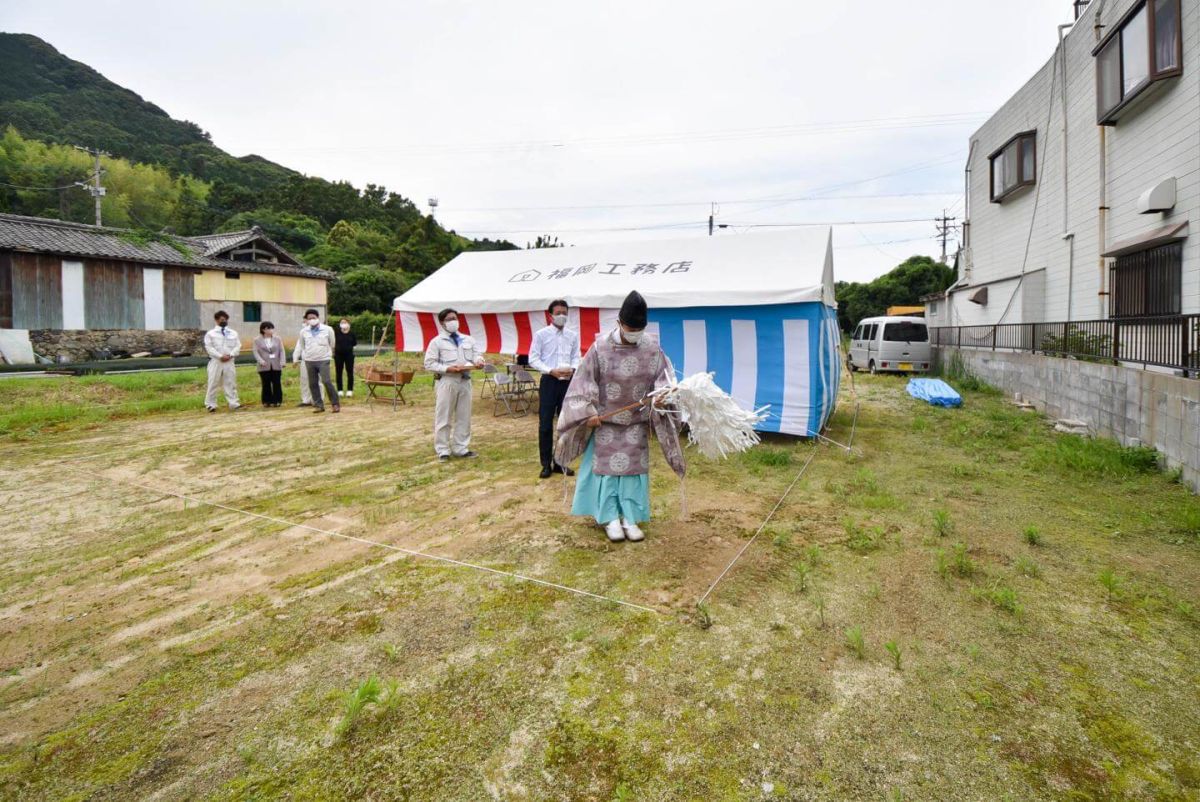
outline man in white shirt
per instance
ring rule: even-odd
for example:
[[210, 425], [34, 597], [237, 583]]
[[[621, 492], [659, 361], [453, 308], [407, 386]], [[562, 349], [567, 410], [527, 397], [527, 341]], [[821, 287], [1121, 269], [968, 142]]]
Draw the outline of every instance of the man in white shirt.
[[214, 316], [215, 326], [204, 335], [204, 347], [210, 358], [207, 368], [207, 387], [205, 405], [210, 414], [216, 412], [218, 401], [218, 388], [222, 389], [230, 409], [235, 410], [240, 407], [236, 383], [236, 372], [234, 359], [240, 351], [241, 345], [238, 334], [227, 326], [229, 317], [225, 311], [219, 309]]
[[484, 366], [484, 361], [472, 337], [458, 333], [459, 322], [457, 311], [448, 308], [440, 311], [437, 316], [444, 333], [434, 338], [428, 345], [424, 361], [425, 369], [435, 374], [435, 408], [434, 439], [435, 451], [440, 461], [447, 462], [451, 456], [472, 458], [478, 455], [469, 449], [471, 432], [472, 390], [470, 369]]
[[324, 404], [321, 393], [322, 385], [325, 388], [334, 413], [340, 412], [340, 406], [334, 385], [330, 375], [330, 365], [335, 343], [335, 336], [332, 328], [321, 323], [319, 311], [309, 308], [305, 313], [305, 326], [301, 329], [298, 347], [301, 351], [304, 373], [308, 382], [315, 414], [324, 413]]
[[298, 367], [301, 400], [298, 406], [312, 406], [312, 395], [309, 387], [307, 371], [304, 366], [303, 359], [304, 338], [303, 338], [301, 329], [301, 334], [297, 339], [293, 352], [293, 362]]
[[569, 308], [565, 300], [552, 301], [548, 309], [553, 323], [535, 332], [529, 354], [529, 365], [541, 373], [539, 392], [539, 446], [542, 469], [539, 478], [549, 478], [553, 472], [574, 475], [572, 470], [556, 463], [553, 458], [554, 440], [554, 420], [561, 412], [564, 398], [575, 370], [581, 361], [579, 333], [566, 327]]

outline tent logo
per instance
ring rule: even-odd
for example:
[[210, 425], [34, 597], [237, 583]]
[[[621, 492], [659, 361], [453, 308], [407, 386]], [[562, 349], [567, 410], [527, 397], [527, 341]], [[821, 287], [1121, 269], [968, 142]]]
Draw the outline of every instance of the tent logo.
[[533, 269], [529, 269], [513, 275], [509, 280], [510, 283], [536, 281], [541, 275], [540, 271]]

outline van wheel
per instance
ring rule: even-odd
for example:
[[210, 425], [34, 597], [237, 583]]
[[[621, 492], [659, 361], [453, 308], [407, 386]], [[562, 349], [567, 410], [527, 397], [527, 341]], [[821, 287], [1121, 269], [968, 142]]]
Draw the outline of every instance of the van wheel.
[[876, 364], [874, 360], [871, 360], [868, 367], [869, 373], [873, 375], [877, 374]]

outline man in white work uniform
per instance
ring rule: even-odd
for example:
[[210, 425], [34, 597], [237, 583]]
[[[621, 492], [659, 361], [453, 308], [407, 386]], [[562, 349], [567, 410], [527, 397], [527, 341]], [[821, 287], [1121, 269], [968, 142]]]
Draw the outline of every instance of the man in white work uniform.
[[214, 314], [215, 326], [204, 335], [204, 347], [210, 358], [207, 368], [207, 387], [205, 405], [209, 413], [216, 412], [218, 401], [218, 389], [223, 390], [227, 402], [231, 411], [240, 408], [236, 382], [235, 358], [240, 351], [241, 345], [238, 334], [227, 326], [229, 317], [225, 311], [219, 310]]
[[296, 344], [293, 352], [293, 362], [297, 366], [299, 374], [300, 394], [301, 401], [297, 406], [312, 406], [312, 395], [309, 387], [308, 376], [303, 362], [304, 340], [301, 330], [301, 336], [298, 336]]
[[553, 459], [555, 417], [561, 413], [563, 401], [573, 375], [581, 360], [579, 333], [567, 327], [569, 306], [564, 299], [552, 301], [548, 308], [552, 323], [535, 332], [529, 354], [529, 365], [541, 374], [539, 390], [539, 447], [542, 470], [539, 478], [548, 478], [554, 473], [574, 474], [570, 468], [558, 465]]
[[425, 369], [435, 374], [435, 408], [434, 439], [435, 451], [440, 461], [447, 462], [451, 456], [476, 458], [477, 453], [469, 449], [471, 429], [472, 395], [471, 369], [482, 367], [484, 363], [472, 337], [458, 333], [459, 324], [457, 311], [447, 308], [439, 312], [437, 317], [443, 332], [429, 343], [424, 360]]

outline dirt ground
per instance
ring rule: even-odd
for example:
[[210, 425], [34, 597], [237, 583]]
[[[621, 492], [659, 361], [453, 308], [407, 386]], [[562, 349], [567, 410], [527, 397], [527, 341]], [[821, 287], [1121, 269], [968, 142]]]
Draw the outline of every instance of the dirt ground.
[[[0, 446], [0, 768], [0, 790], [14, 798], [405, 798], [424, 799], [941, 798], [1196, 798], [1200, 788], [1200, 649], [1197, 644], [1200, 562], [1187, 492], [1158, 473], [1065, 475], [1046, 424], [982, 393], [957, 412], [914, 407], [896, 380], [874, 377], [845, 392], [829, 437], [845, 442], [859, 402], [855, 451], [778, 439], [725, 464], [693, 457], [682, 519], [678, 482], [655, 454], [652, 521], [645, 544], [609, 545], [594, 525], [567, 515], [565, 479], [537, 480], [536, 418], [493, 418], [490, 401], [475, 401], [474, 444], [481, 457], [442, 465], [432, 458], [429, 389], [400, 411], [348, 402], [338, 416], [293, 409], [145, 415]], [[814, 450], [813, 462], [779, 512], [701, 609], [695, 603], [756, 530]], [[599, 599], [417, 556], [377, 544], [525, 575], [606, 597]], [[348, 692], [375, 675], [387, 689], [341, 729]], [[1030, 525], [1046, 535], [1040, 546], [1020, 538]], [[950, 530], [930, 524], [933, 509], [946, 511]]]

